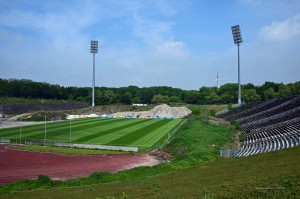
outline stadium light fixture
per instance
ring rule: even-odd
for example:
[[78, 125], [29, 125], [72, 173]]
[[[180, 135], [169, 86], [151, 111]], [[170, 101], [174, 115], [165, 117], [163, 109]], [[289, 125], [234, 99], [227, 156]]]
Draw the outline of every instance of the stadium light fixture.
[[234, 41], [235, 44], [237, 44], [238, 50], [238, 104], [241, 104], [241, 86], [240, 69], [240, 54], [239, 49], [240, 43], [242, 43], [243, 42], [241, 32], [240, 27], [239, 25], [235, 25], [231, 27]]
[[95, 54], [98, 53], [98, 41], [96, 41], [92, 40], [91, 43], [91, 47], [90, 51], [93, 55], [93, 76], [92, 85], [93, 83], [92, 87], [93, 85], [92, 92], [92, 106], [95, 106]]

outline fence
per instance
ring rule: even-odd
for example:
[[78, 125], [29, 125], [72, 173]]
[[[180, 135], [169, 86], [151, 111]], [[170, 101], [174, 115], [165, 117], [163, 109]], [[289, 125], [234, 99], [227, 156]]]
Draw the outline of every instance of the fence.
[[167, 136], [168, 134], [168, 136], [164, 143], [164, 144], [169, 142], [170, 138], [178, 131], [178, 128], [179, 130], [181, 126], [185, 124], [187, 120], [186, 119], [178, 125], [174, 130], [172, 129], [171, 131], [173, 132], [168, 132]]
[[226, 158], [231, 158], [236, 157], [239, 151], [239, 149], [221, 149], [220, 152], [220, 156]]
[[112, 150], [125, 151], [134, 152], [138, 152], [138, 147], [134, 147], [118, 146], [112, 146], [100, 145], [82, 144], [78, 144], [55, 142], [46, 141], [32, 140], [25, 140], [25, 144], [28, 145], [41, 145], [50, 146], [69, 147], [81, 148], [90, 149], [95, 149]]
[[138, 147], [133, 147], [117, 146], [112, 146], [100, 145], [96, 145], [80, 144], [73, 144], [73, 147], [82, 148], [93, 149], [97, 149], [112, 150], [127, 151], [134, 152], [138, 152]]
[[156, 149], [162, 149], [164, 144], [168, 143], [171, 138], [178, 130], [182, 125], [186, 123], [187, 120], [186, 119], [184, 120], [178, 125], [174, 128], [170, 130], [167, 134], [167, 138], [166, 139], [163, 143], [163, 144], [162, 146], [159, 142], [157, 143], [156, 144]]
[[10, 139], [0, 139], [0, 143], [10, 143]]

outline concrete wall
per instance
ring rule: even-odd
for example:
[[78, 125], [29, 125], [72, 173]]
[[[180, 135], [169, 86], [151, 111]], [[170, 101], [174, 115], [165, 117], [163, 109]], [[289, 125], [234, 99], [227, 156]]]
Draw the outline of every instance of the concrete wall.
[[138, 152], [138, 147], [133, 147], [117, 146], [111, 146], [101, 145], [97, 145], [81, 144], [73, 144], [73, 147], [82, 148], [93, 149], [97, 149], [112, 150], [127, 151]]
[[10, 143], [10, 139], [0, 139], [0, 143]]
[[28, 145], [47, 145], [63, 147], [72, 147], [90, 149], [97, 149], [110, 150], [125, 151], [138, 152], [138, 147], [134, 147], [118, 146], [112, 146], [100, 145], [82, 144], [63, 143], [59, 142], [48, 142], [48, 140], [45, 144], [43, 141], [29, 140], [25, 140], [25, 144]]

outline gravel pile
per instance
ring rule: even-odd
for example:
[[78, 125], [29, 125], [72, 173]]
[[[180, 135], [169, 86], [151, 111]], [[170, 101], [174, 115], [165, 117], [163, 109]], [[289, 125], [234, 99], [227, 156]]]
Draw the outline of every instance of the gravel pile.
[[191, 112], [192, 111], [185, 107], [171, 107], [166, 104], [162, 104], [155, 107], [151, 110], [149, 111], [131, 112], [130, 111], [124, 112], [119, 112], [112, 114], [111, 115], [111, 116], [120, 117], [124, 117], [128, 116], [135, 117], [144, 118], [163, 117], [172, 117], [181, 118], [191, 113]]

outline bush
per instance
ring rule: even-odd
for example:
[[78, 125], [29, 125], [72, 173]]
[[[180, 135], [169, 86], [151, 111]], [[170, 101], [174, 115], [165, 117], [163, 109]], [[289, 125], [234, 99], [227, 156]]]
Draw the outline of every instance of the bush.
[[231, 120], [230, 124], [233, 125], [236, 130], [240, 130], [240, 126], [239, 122], [235, 120]]
[[246, 141], [246, 137], [245, 133], [241, 132], [239, 135], [239, 141], [242, 142]]
[[233, 104], [228, 104], [227, 107], [228, 110], [232, 110], [233, 108]]
[[48, 176], [44, 175], [39, 175], [37, 181], [36, 181], [39, 186], [47, 185], [51, 185], [52, 183], [52, 181]]
[[214, 117], [216, 115], [216, 111], [214, 110], [210, 110], [209, 113], [209, 115]]
[[107, 182], [111, 181], [112, 176], [113, 174], [106, 172], [97, 172], [92, 174], [91, 174], [89, 178], [90, 178], [90, 180], [94, 181], [94, 180], [98, 182]]
[[203, 111], [203, 107], [201, 106], [188, 106], [188, 108], [192, 111], [192, 115], [201, 115], [202, 111]]

